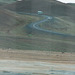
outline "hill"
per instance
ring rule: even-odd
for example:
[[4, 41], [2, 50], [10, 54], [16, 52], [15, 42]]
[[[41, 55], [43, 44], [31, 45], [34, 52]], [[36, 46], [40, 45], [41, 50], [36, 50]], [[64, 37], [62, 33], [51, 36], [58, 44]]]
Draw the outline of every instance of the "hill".
[[7, 4], [7, 3], [0, 2], [0, 6], [3, 6]]
[[[17, 34], [21, 35], [24, 33], [25, 34], [22, 29], [22, 28], [31, 22], [35, 21], [40, 19], [40, 18], [35, 16], [34, 18], [34, 16], [24, 15], [18, 14], [15, 12], [5, 9], [1, 7], [0, 8], [0, 35], [4, 35], [2, 34], [6, 35], [10, 33], [11, 32], [13, 33], [9, 35], [15, 34], [13, 35], [19, 35]], [[22, 31], [22, 34], [21, 33]]]
[[[28, 35], [25, 31], [25, 25], [26, 25], [36, 20], [36, 17], [30, 16], [22, 15], [15, 13], [15, 11], [18, 12], [36, 13], [37, 13], [38, 10], [40, 10], [44, 12], [44, 14], [52, 16], [56, 16], [56, 17], [58, 20], [59, 24], [62, 23], [64, 23], [61, 25], [68, 24], [68, 21], [71, 20], [72, 20], [73, 22], [74, 18], [75, 13], [74, 15], [75, 10], [74, 10], [75, 8], [73, 6], [62, 3], [55, 0], [21, 0], [23, 1], [18, 1], [14, 3], [2, 6], [4, 7], [2, 8], [1, 6], [0, 11], [0, 36], [4, 34], [5, 37], [0, 37], [0, 48], [8, 48], [17, 49], [32, 50], [43, 50], [62, 51], [63, 52], [68, 51], [75, 51], [75, 41], [74, 43], [75, 39], [74, 38], [62, 37], [55, 35], [46, 35], [42, 34], [42, 35], [35, 32], [33, 35], [33, 33], [29, 34]], [[69, 25], [73, 26], [69, 21]], [[61, 20], [63, 19], [67, 20], [65, 21]], [[3, 9], [6, 8], [8, 9]], [[6, 10], [9, 9], [11, 10]], [[12, 10], [14, 11], [9, 11]], [[38, 17], [37, 19], [39, 19]], [[70, 17], [72, 18], [69, 18]], [[11, 36], [8, 36], [9, 35]]]
[[75, 6], [75, 3], [67, 3], [68, 5]]
[[71, 14], [72, 17], [72, 15], [75, 16], [74, 14], [75, 12], [75, 7], [69, 5], [64, 3], [59, 2], [55, 0], [23, 0], [21, 1], [16, 1], [16, 3], [8, 4], [10, 5], [5, 6], [5, 8], [7, 8], [11, 10], [20, 11], [18, 12], [22, 11], [20, 12], [24, 11], [23, 12], [33, 13], [37, 13], [37, 11], [41, 10], [42, 12], [43, 10], [44, 14], [55, 16], [66, 16], [70, 14]]
[[16, 20], [16, 19], [15, 15], [12, 14], [15, 14], [5, 9], [1, 8], [0, 9], [0, 31], [6, 30], [10, 28], [11, 26], [15, 24]]
[[0, 0], [0, 2], [5, 3], [11, 3], [17, 1], [15, 0]]

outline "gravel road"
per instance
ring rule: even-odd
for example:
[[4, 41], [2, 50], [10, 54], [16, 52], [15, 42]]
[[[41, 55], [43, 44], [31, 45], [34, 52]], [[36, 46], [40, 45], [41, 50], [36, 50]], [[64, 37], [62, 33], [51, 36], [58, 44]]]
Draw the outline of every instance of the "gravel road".
[[51, 75], [49, 74], [56, 75], [75, 75], [75, 64], [65, 64], [51, 63], [36, 61], [32, 62], [34, 61], [25, 61], [11, 60], [0, 60], [0, 72], [1, 70], [0, 75], [26, 75], [24, 74], [29, 75], [38, 75], [36, 74], [43, 75]]

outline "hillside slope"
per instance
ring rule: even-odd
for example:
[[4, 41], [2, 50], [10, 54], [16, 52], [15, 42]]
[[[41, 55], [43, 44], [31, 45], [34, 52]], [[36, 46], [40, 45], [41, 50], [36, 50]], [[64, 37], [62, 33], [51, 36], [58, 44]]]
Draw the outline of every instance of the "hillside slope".
[[[24, 33], [25, 34], [25, 32], [23, 32], [23, 29], [22, 28], [25, 28], [25, 27], [27, 24], [29, 24], [32, 22], [42, 19], [40, 17], [36, 17], [37, 16], [21, 15], [21, 14], [17, 14], [17, 13], [3, 8], [4, 8], [0, 7], [0, 36], [2, 34], [3, 35], [3, 34], [6, 35], [6, 32], [7, 34], [11, 32], [15, 35], [19, 34], [19, 35], [22, 35]], [[25, 29], [24, 30], [25, 30]]]
[[[29, 18], [27, 14], [27, 18], [25, 15], [21, 15], [14, 12], [15, 11], [17, 12], [24, 11], [22, 12], [33, 13], [37, 13], [38, 10], [42, 10], [44, 13], [44, 14], [53, 16], [57, 16], [57, 17], [59, 20], [59, 22], [61, 18], [66, 20], [67, 18], [70, 19], [68, 20], [72, 20], [67, 17], [70, 17], [70, 15], [73, 19], [75, 14], [74, 15], [74, 10], [75, 12], [74, 7], [70, 6], [71, 5], [64, 4], [60, 2], [58, 2], [54, 0], [24, 0], [19, 2], [18, 1], [15, 3], [9, 4], [4, 6], [4, 8], [8, 8], [6, 9], [1, 8], [0, 9], [0, 34], [0, 36], [2, 31], [2, 36], [5, 30], [5, 32], [4, 36], [6, 37], [1, 36], [3, 37], [0, 37], [0, 48], [8, 48], [17, 49], [32, 50], [41, 50], [56, 51], [67, 52], [67, 51], [69, 52], [74, 51], [75, 53], [75, 38], [61, 37], [62, 36], [52, 35], [46, 35], [42, 34], [41, 36], [41, 33], [39, 34], [36, 32], [29, 34], [26, 33], [25, 29], [25, 25], [26, 25], [36, 20], [36, 15], [35, 18], [31, 16]], [[64, 25], [64, 23], [62, 22], [63, 24], [61, 25]], [[12, 36], [9, 34], [13, 34]], [[12, 37], [7, 36], [9, 35]], [[7, 9], [11, 9], [9, 10], [7, 10]], [[13, 10], [13, 11], [9, 11], [12, 10]], [[40, 20], [39, 17], [38, 19]], [[13, 27], [13, 31], [12, 29]], [[10, 31], [11, 29], [11, 33]]]
[[59, 2], [55, 0], [21, 0], [23, 1], [18, 1], [15, 3], [10, 4], [4, 7], [7, 8], [11, 10], [19, 11], [20, 12], [21, 11], [31, 13], [37, 13], [38, 10], [40, 10], [44, 12], [44, 14], [55, 16], [69, 16], [69, 15], [73, 17], [74, 16], [75, 16], [74, 12], [75, 14], [75, 7], [69, 5], [64, 3]]
[[14, 26], [17, 20], [15, 19], [18, 19], [14, 16], [17, 15], [7, 10], [0, 8], [0, 31], [10, 29], [8, 28], [12, 27], [13, 24]]
[[0, 0], [0, 2], [5, 3], [12, 3], [16, 1], [17, 0]]

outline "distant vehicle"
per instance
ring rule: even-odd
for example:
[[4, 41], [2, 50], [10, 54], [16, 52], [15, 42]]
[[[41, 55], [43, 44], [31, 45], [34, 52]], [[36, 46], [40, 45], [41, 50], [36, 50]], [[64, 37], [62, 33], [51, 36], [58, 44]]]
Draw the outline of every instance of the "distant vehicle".
[[23, 1], [21, 0], [16, 0], [19, 1]]
[[48, 19], [52, 19], [52, 17], [48, 17]]
[[43, 14], [43, 11], [39, 11], [37, 12], [39, 15]]

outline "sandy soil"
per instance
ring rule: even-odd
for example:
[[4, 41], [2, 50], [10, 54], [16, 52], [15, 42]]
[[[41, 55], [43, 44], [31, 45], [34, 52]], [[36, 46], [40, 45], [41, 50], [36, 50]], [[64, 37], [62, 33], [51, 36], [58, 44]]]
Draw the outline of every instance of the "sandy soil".
[[[62, 54], [61, 52], [56, 52], [42, 51], [38, 51], [34, 50], [36, 51], [26, 50], [11, 50], [13, 49], [4, 50], [0, 49], [0, 71], [10, 71], [17, 72], [21, 72], [25, 73], [26, 72], [33, 73], [35, 74], [33, 75], [37, 75], [34, 73], [40, 73], [38, 74], [40, 75], [49, 74], [51, 75], [52, 73], [52, 72], [56, 74], [54, 75], [63, 75], [61, 74], [66, 75], [62, 72], [64, 71], [68, 71], [66, 73], [69, 75], [68, 73], [71, 71], [75, 72], [75, 53], [66, 53]], [[74, 75], [75, 73], [73, 74], [70, 75]]]

